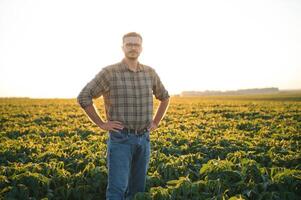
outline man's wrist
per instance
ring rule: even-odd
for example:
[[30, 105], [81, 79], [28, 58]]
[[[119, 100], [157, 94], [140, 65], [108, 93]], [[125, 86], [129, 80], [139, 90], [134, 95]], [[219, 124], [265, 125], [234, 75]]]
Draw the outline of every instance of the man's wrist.
[[97, 126], [101, 128], [101, 127], [106, 123], [102, 121], [98, 123]]

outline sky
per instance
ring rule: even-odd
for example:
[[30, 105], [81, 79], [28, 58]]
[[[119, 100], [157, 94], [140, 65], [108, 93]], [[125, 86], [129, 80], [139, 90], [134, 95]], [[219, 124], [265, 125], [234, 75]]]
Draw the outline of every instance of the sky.
[[134, 31], [140, 33], [143, 38], [143, 50], [138, 61], [155, 69], [170, 94], [177, 94], [182, 91], [231, 90], [254, 88], [277, 87], [281, 89], [301, 89], [301, 0], [254, 0], [250, 1], [238, 0], [154, 0], [150, 1], [142, 0], [79, 1], [75, 0], [0, 0], [0, 97], [64, 98], [75, 98], [83, 87], [104, 67], [121, 61], [124, 56], [121, 47], [123, 34]]

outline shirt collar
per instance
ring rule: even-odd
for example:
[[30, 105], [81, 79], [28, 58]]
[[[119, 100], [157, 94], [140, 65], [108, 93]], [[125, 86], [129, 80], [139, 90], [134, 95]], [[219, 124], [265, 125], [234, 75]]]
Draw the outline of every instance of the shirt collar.
[[[124, 67], [122, 68], [128, 70], [132, 72], [134, 72], [130, 69], [129, 68], [129, 66], [125, 63], [124, 58], [121, 62], [121, 66]], [[138, 67], [136, 72], [143, 71], [144, 69], [143, 65], [138, 61]]]

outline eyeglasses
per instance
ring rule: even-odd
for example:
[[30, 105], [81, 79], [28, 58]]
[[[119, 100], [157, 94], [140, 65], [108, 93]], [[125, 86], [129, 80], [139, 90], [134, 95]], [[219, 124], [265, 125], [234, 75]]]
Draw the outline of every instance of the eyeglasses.
[[126, 46], [124, 47], [129, 48], [134, 48], [132, 47], [137, 48], [141, 47], [141, 44], [133, 43], [128, 43], [124, 45]]

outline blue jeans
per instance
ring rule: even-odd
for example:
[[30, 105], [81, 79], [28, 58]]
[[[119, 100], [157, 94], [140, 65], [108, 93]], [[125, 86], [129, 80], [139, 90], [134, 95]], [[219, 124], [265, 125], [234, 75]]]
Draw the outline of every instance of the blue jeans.
[[137, 192], [144, 192], [147, 172], [149, 162], [150, 158], [150, 142], [149, 131], [140, 136], [130, 133], [113, 132], [109, 131], [109, 138], [107, 142], [107, 156], [108, 178], [108, 183], [106, 193], [106, 200], [127, 200], [132, 199]]

